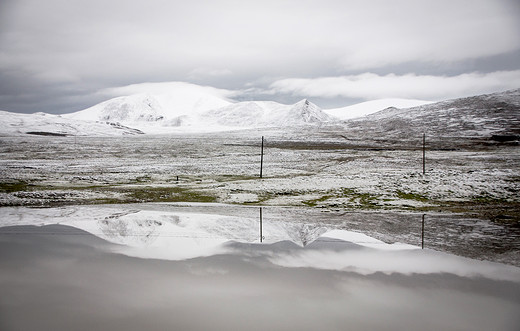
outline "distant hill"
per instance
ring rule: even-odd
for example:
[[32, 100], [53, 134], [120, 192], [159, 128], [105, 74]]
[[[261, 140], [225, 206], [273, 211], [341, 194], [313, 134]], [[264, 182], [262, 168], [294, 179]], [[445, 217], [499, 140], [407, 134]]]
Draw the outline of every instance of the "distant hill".
[[161, 94], [137, 94], [114, 98], [100, 103], [85, 110], [63, 115], [65, 118], [95, 121], [107, 121], [138, 128], [148, 133], [158, 133], [177, 132], [186, 130], [199, 131], [214, 131], [232, 129], [239, 129], [269, 127], [281, 127], [307, 125], [318, 125], [337, 120], [306, 99], [292, 105], [286, 105], [270, 101], [232, 102], [213, 94], [206, 88], [191, 84], [177, 84]]
[[389, 108], [367, 116], [347, 121], [345, 127], [349, 137], [376, 137], [397, 138], [418, 137], [424, 133], [431, 137], [483, 137], [498, 140], [518, 140], [520, 136], [520, 89], [502, 92], [450, 100], [405, 109]]
[[346, 120], [365, 116], [385, 109], [391, 107], [393, 107], [401, 109], [419, 106], [432, 103], [431, 101], [428, 101], [412, 99], [386, 98], [388, 99], [380, 99], [363, 102], [345, 107], [325, 110], [326, 113], [342, 120]]
[[157, 123], [164, 126], [175, 126], [182, 122], [179, 119], [184, 117], [191, 116], [195, 117], [207, 111], [229, 105], [233, 102], [224, 98], [213, 92], [211, 88], [185, 83], [178, 82], [171, 84], [168, 89], [156, 94], [145, 93], [135, 94], [114, 98], [100, 103], [84, 110], [64, 115], [66, 118], [96, 121], [107, 121], [136, 124], [143, 123], [150, 124]]
[[[69, 135], [106, 135], [172, 133], [181, 133], [187, 131], [202, 132], [265, 128], [279, 129], [297, 128], [294, 133], [304, 127], [317, 129], [329, 127], [328, 132], [336, 131], [347, 140], [377, 139], [382, 140], [415, 139], [424, 133], [431, 137], [483, 137], [499, 142], [517, 141], [520, 134], [520, 89], [490, 94], [430, 103], [421, 100], [391, 99], [376, 100], [342, 108], [323, 110], [305, 98], [291, 106], [271, 101], [256, 101], [236, 102], [222, 97], [212, 88], [177, 82], [158, 94], [135, 94], [111, 99], [84, 110], [63, 115], [37, 114], [23, 114], [0, 112], [3, 125], [0, 129], [0, 135], [18, 135], [23, 134], [64, 136]], [[390, 107], [374, 113], [375, 109], [389, 104], [397, 107], [414, 106], [410, 108], [400, 108]], [[349, 118], [358, 115], [362, 117]]]
[[58, 115], [54, 115], [42, 113], [28, 114], [22, 114], [3, 111], [0, 111], [0, 117], [2, 124], [0, 127], [0, 136], [36, 135], [45, 136], [106, 136], [129, 135], [143, 134], [142, 131], [119, 124], [108, 122], [76, 120], [65, 118]]
[[270, 101], [263, 101], [241, 102], [224, 107], [209, 111], [203, 114], [209, 124], [213, 123], [228, 127], [248, 128], [271, 127], [286, 127], [306, 125], [319, 125], [338, 120], [327, 114], [317, 106], [309, 101], [305, 99], [291, 105], [286, 105]]

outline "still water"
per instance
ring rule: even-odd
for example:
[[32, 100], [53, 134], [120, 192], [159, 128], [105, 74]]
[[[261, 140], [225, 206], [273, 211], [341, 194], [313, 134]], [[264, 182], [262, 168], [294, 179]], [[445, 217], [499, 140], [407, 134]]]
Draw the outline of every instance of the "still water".
[[166, 208], [159, 206], [143, 209], [131, 205], [100, 208], [78, 207], [35, 209], [3, 208], [0, 244], [0, 330], [267, 330], [517, 330], [520, 325], [520, 269], [510, 265], [474, 260], [406, 244], [384, 242], [362, 233], [306, 221], [264, 218], [261, 223], [254, 208], [231, 213], [217, 208]]

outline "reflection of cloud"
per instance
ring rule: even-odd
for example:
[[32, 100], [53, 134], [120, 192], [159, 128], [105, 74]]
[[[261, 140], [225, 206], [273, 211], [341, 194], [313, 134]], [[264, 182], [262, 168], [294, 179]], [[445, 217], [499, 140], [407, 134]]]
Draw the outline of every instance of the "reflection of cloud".
[[381, 272], [388, 274], [398, 273], [410, 275], [415, 274], [433, 274], [446, 273], [464, 277], [482, 277], [499, 280], [518, 281], [520, 274], [520, 268], [512, 266], [483, 261], [479, 261], [448, 254], [427, 250], [397, 250], [393, 251], [367, 248], [361, 249], [349, 249], [350, 245], [345, 245], [345, 250], [315, 250], [307, 249], [285, 253], [275, 253], [269, 258], [272, 263], [285, 267], [309, 267], [327, 270], [341, 270], [350, 271], [366, 275]]
[[498, 91], [520, 87], [520, 70], [513, 71], [501, 71], [489, 73], [472, 73], [450, 76], [414, 75], [416, 74], [399, 75], [391, 74], [382, 76], [372, 73], [333, 77], [309, 78], [291, 78], [278, 80], [271, 84], [268, 93], [272, 94], [285, 93], [301, 96], [332, 98], [338, 97], [372, 99], [388, 98], [392, 97], [399, 98], [410, 98], [430, 100], [440, 100], [455, 97], [481, 94], [487, 91]]
[[[323, 224], [306, 224], [298, 222], [264, 220], [263, 227], [264, 243], [259, 245], [259, 222], [256, 208], [242, 210], [248, 215], [236, 216], [185, 210], [169, 207], [164, 210], [138, 210], [133, 207], [122, 206], [100, 207], [73, 206], [69, 207], [41, 209], [4, 207], [1, 226], [31, 224], [62, 224], [81, 229], [110, 242], [118, 244], [113, 250], [131, 256], [176, 260], [181, 260], [225, 254], [271, 261], [274, 265], [292, 268], [306, 268], [349, 271], [365, 275], [378, 273], [411, 275], [416, 274], [438, 274], [443, 273], [466, 277], [482, 277], [490, 279], [516, 281], [520, 280], [520, 268], [503, 264], [474, 260], [453, 255], [429, 250], [421, 250], [414, 246], [396, 243], [388, 244], [361, 233], [342, 230], [333, 230], [326, 233]], [[200, 274], [219, 274], [229, 269], [214, 265], [193, 271]], [[223, 211], [231, 207], [222, 205]], [[304, 247], [300, 246], [305, 243], [309, 244]]]
[[96, 329], [113, 330], [277, 330], [511, 330], [518, 329], [519, 293], [518, 282], [510, 283], [481, 279], [468, 279], [445, 274], [423, 275], [378, 274], [367, 276], [346, 272], [331, 272], [326, 270], [281, 268], [258, 259], [224, 255], [175, 262], [138, 259], [109, 253], [93, 236], [83, 235], [81, 244], [76, 236], [42, 235], [64, 230], [63, 226], [28, 228], [25, 235], [2, 235], [2, 256], [0, 263], [2, 272], [0, 308], [3, 329], [44, 330], [89, 330], [95, 324]]

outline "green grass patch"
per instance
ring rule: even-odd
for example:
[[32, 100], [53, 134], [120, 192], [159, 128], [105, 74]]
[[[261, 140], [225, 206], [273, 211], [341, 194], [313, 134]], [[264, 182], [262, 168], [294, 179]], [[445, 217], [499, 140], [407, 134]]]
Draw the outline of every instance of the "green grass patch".
[[284, 191], [266, 191], [258, 193], [258, 202], [256, 203], [262, 203], [274, 198], [282, 196], [299, 196], [306, 193], [301, 191], [286, 190]]
[[424, 202], [428, 201], [429, 199], [423, 195], [418, 194], [414, 193], [408, 193], [401, 191], [397, 191], [395, 192], [398, 198], [408, 200], [413, 200], [417, 201]]
[[485, 204], [507, 203], [509, 201], [505, 198], [497, 198], [489, 195], [485, 192], [481, 192], [483, 193], [479, 196], [475, 196], [471, 198], [472, 203], [473, 202]]
[[378, 203], [379, 199], [378, 196], [368, 193], [358, 193], [355, 189], [349, 188], [343, 188], [341, 191], [341, 197], [349, 200], [348, 206], [363, 209], [379, 209], [382, 207]]
[[303, 201], [301, 202], [304, 204], [310, 207], [314, 207], [318, 205], [318, 203], [323, 202], [333, 197], [332, 195], [325, 195], [321, 197], [320, 198]]
[[177, 187], [138, 187], [136, 188], [132, 188], [118, 189], [127, 195], [127, 199], [131, 202], [216, 202], [217, 200], [216, 196], [202, 191], [192, 190], [192, 189]]
[[214, 178], [214, 180], [218, 182], [229, 182], [233, 181], [250, 180], [254, 180], [259, 179], [259, 176], [255, 176], [237, 175], [221, 175]]
[[138, 183], [149, 182], [153, 179], [150, 176], [146, 175], [143, 176], [137, 177], [135, 181]]
[[24, 191], [28, 190], [29, 184], [23, 181], [13, 181], [11, 182], [6, 182], [0, 183], [0, 192], [5, 193], [10, 193], [15, 192]]

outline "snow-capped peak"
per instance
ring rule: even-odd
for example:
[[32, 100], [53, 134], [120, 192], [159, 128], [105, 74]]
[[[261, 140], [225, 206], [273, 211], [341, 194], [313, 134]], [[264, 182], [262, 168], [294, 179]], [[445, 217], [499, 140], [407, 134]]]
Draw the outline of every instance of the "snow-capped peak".
[[162, 106], [155, 97], [145, 94], [134, 95], [114, 98], [101, 103], [85, 110], [66, 115], [64, 116], [75, 119], [100, 121], [119, 122], [153, 121], [158, 121], [164, 118]]
[[327, 122], [332, 120], [332, 118], [324, 112], [316, 105], [310, 102], [306, 99], [303, 99], [292, 106], [289, 112], [287, 120], [294, 121], [294, 124], [307, 123], [318, 123]]
[[[142, 86], [144, 93], [138, 93], [114, 98], [106, 101], [84, 110], [65, 115], [63, 115], [70, 118], [87, 120], [108, 121], [131, 123], [140, 122], [174, 121], [180, 117], [200, 114], [209, 110], [219, 108], [231, 104], [231, 101], [218, 96], [204, 88], [191, 84], [169, 84], [166, 86], [162, 85], [155, 88], [150, 88], [150, 83]], [[137, 91], [139, 87], [131, 86], [127, 88], [114, 91], [114, 92]]]

